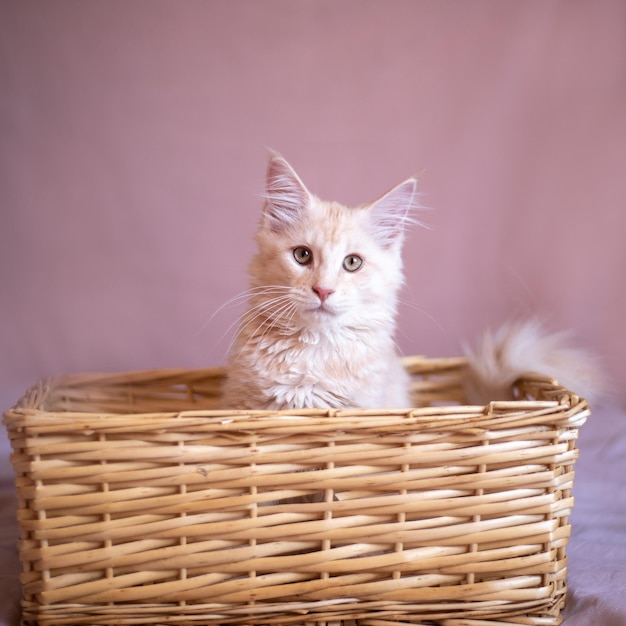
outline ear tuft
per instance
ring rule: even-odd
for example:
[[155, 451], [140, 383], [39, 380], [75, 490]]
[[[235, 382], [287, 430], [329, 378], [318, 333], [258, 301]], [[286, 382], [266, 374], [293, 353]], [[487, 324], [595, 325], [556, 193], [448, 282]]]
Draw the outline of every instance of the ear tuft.
[[409, 178], [385, 194], [368, 208], [373, 235], [382, 247], [387, 248], [396, 243], [402, 243], [405, 226], [416, 221], [411, 216], [411, 212], [418, 207], [417, 198], [417, 179]]
[[264, 224], [275, 232], [281, 232], [299, 222], [309, 203], [310, 194], [294, 170], [284, 158], [277, 154], [272, 154], [267, 169], [265, 203], [263, 212]]

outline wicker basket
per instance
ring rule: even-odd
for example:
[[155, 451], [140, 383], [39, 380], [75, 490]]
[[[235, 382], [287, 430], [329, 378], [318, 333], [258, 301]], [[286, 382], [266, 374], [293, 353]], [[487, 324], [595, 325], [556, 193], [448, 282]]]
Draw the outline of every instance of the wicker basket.
[[119, 375], [81, 375], [55, 379], [35, 386], [4, 418], [12, 444], [19, 509], [23, 625], [216, 624], [320, 624], [481, 626], [498, 624], [559, 625], [566, 589], [566, 559], [577, 432], [589, 414], [586, 402], [546, 377], [528, 376], [515, 383], [517, 401], [464, 406], [460, 382], [464, 359], [406, 359], [419, 408], [406, 412], [387, 410], [307, 410], [287, 412], [229, 412], [216, 410], [223, 370], [141, 372]]

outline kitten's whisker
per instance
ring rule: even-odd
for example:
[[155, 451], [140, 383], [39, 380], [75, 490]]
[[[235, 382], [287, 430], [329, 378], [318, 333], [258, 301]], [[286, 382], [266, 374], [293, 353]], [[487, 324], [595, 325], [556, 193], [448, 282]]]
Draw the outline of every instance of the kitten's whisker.
[[239, 328], [232, 340], [230, 346], [231, 347], [241, 333], [255, 320], [262, 316], [266, 319], [269, 316], [263, 315], [276, 304], [282, 300], [287, 300], [288, 296], [282, 296], [279, 298], [275, 298], [269, 301], [260, 303], [248, 310], [231, 325], [228, 330], [237, 324], [239, 324]]
[[[269, 286], [264, 286], [252, 287], [245, 290], [234, 296], [225, 302], [216, 309], [198, 332], [198, 335], [202, 334], [211, 323], [216, 316], [225, 309], [230, 306], [238, 305], [243, 300], [250, 299], [257, 295], [268, 295], [289, 292], [291, 288], [289, 286], [277, 285], [271, 285]], [[224, 337], [241, 318], [237, 318], [237, 320], [230, 325], [218, 342], [222, 341]]]
[[[251, 339], [255, 337], [259, 328], [261, 328], [266, 321], [270, 319], [274, 319], [286, 308], [293, 304], [295, 311], [296, 303], [291, 303], [291, 296], [287, 295], [282, 295], [267, 301], [263, 301], [254, 306], [243, 314], [239, 319], [240, 326], [237, 332], [230, 342], [229, 351], [238, 338], [250, 324], [260, 317], [264, 318], [251, 334], [249, 339], [246, 343], [246, 347]], [[229, 331], [237, 322], [236, 320], [229, 328]], [[278, 304], [278, 309], [274, 308]]]
[[445, 337], [449, 336], [448, 332], [445, 329], [436, 318], [414, 302], [410, 301], [405, 298], [399, 297], [398, 300], [399, 303], [412, 309], [416, 311], [421, 314], [435, 325], [438, 329]]
[[[292, 301], [285, 304], [277, 311], [276, 311], [271, 323], [266, 327], [258, 338], [259, 343], [263, 341], [268, 334], [285, 318], [290, 315], [289, 319], [291, 320], [297, 308], [297, 304]], [[256, 336], [256, 331], [250, 338], [249, 341]], [[257, 330], [263, 326], [262, 323], [257, 329]]]
[[[272, 317], [267, 317], [265, 321], [269, 321], [271, 318], [271, 323], [267, 327], [261, 335], [260, 340], [269, 332], [282, 321], [284, 314], [291, 309], [291, 310], [295, 311], [297, 307], [297, 303], [295, 303], [290, 297], [276, 309], [272, 311]], [[261, 323], [257, 329], [263, 326]], [[251, 338], [255, 336], [254, 333]]]
[[[285, 298], [286, 303], [281, 305], [275, 312], [274, 310], [272, 317], [265, 317], [263, 321], [251, 332], [248, 339], [242, 348], [238, 351], [237, 358], [245, 353], [253, 339], [256, 339], [257, 343], [260, 343], [272, 329], [280, 322], [283, 317], [290, 313], [289, 324], [299, 305], [290, 299]], [[258, 332], [270, 318], [272, 321], [267, 328], [265, 328], [260, 336]], [[247, 326], [256, 318], [252, 318], [246, 325]], [[241, 334], [241, 330], [237, 335], [237, 337]], [[280, 299], [275, 299], [274, 302]]]
[[236, 338], [241, 331], [249, 321], [251, 321], [261, 313], [257, 311], [258, 307], [251, 308], [253, 309], [248, 309], [234, 320], [222, 334], [217, 343], [221, 343], [224, 339], [235, 327], [240, 326], [239, 331], [234, 336], [229, 344], [227, 352], [228, 354]]

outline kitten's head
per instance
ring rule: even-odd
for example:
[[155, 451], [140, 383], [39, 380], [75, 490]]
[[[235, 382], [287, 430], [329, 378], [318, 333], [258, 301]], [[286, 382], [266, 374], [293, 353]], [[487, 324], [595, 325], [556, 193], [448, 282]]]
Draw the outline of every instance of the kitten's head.
[[291, 327], [365, 326], [392, 323], [395, 316], [397, 293], [403, 281], [401, 251], [406, 223], [411, 221], [410, 213], [416, 204], [416, 180], [411, 177], [371, 204], [355, 208], [349, 208], [335, 202], [322, 201], [309, 192], [291, 166], [280, 156], [272, 155], [267, 170], [265, 203], [257, 238], [260, 249], [251, 266], [252, 283], [257, 295], [257, 300], [274, 301], [267, 309], [272, 311], [278, 323], [288, 321]]

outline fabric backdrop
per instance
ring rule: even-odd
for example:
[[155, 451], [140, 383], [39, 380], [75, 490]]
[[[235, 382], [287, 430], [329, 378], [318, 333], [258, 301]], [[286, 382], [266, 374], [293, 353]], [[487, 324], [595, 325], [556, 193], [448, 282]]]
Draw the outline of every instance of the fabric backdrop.
[[[283, 153], [314, 193], [350, 204], [368, 202], [411, 174], [419, 174], [427, 228], [414, 228], [408, 235], [405, 254], [407, 281], [400, 317], [399, 345], [405, 354], [453, 355], [482, 329], [514, 316], [543, 315], [551, 327], [573, 329], [580, 343], [601, 355], [619, 402], [626, 403], [626, 353], [623, 329], [626, 312], [624, 232], [626, 228], [626, 3], [622, 0], [341, 0], [298, 0], [106, 1], [58, 0], [46, 3], [3, 1], [0, 10], [0, 402], [5, 410], [39, 377], [60, 373], [224, 364], [235, 318], [242, 313], [242, 305], [218, 308], [244, 289], [261, 202], [268, 147]], [[4, 442], [0, 457], [6, 462], [8, 446]]]

